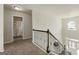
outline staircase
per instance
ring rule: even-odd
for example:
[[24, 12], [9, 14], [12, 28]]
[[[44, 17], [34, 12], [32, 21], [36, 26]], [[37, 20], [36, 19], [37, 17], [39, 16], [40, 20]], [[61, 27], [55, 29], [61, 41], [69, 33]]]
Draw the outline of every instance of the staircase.
[[33, 35], [34, 33], [33, 37], [34, 35], [33, 41], [38, 44], [41, 48], [45, 50], [48, 55], [64, 55], [69, 54], [70, 55], [72, 53], [67, 52], [65, 46], [66, 45], [61, 44], [59, 40], [51, 33], [49, 29], [47, 31], [41, 30], [39, 30], [33, 29]]

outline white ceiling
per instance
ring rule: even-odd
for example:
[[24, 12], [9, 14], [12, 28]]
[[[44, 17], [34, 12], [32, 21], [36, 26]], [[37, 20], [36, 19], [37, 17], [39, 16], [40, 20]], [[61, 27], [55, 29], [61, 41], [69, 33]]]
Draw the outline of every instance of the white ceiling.
[[[5, 3], [4, 8], [17, 11], [17, 10], [14, 9], [14, 6], [18, 7], [22, 9], [20, 12], [25, 12], [29, 14], [33, 13], [32, 12], [31, 9], [28, 9], [22, 6], [20, 5], [22, 4], [6, 4]], [[19, 10], [18, 9], [18, 11], [19, 11]]]
[[47, 8], [50, 9], [61, 9], [62, 10], [76, 8], [74, 9], [79, 9], [79, 4], [23, 4], [19, 5], [25, 8], [30, 9], [38, 8], [47, 9]]
[[[23, 8], [23, 11], [28, 11], [36, 8], [42, 8], [42, 9], [45, 9], [48, 10], [51, 9], [52, 11], [53, 9], [58, 9], [59, 10], [60, 9], [60, 10], [65, 10], [65, 9], [67, 10], [68, 9], [68, 10], [74, 9], [75, 8], [75, 9], [79, 9], [79, 4], [6, 4], [4, 5], [5, 7], [12, 9], [13, 6], [17, 6], [17, 7], [20, 7]], [[48, 9], [47, 9], [48, 8]]]
[[46, 11], [50, 11], [53, 12], [53, 11], [57, 13], [63, 13], [61, 14], [66, 13], [68, 13], [74, 11], [72, 12], [77, 11], [79, 11], [79, 4], [7, 4], [3, 6], [6, 8], [8, 8], [14, 10], [12, 7], [14, 6], [21, 7], [23, 10], [23, 12], [27, 12], [27, 13], [31, 14], [31, 13], [33, 9], [37, 9]]

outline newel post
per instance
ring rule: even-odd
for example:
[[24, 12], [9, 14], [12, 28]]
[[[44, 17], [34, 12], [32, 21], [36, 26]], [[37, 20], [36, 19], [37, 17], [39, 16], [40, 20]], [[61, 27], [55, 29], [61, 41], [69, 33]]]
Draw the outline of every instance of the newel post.
[[49, 29], [47, 29], [47, 53], [49, 53]]

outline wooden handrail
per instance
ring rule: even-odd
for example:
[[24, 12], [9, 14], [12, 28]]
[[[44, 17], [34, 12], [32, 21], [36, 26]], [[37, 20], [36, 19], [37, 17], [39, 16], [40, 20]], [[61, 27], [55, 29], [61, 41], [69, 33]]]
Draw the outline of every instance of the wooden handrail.
[[45, 32], [47, 33], [47, 31], [41, 30], [33, 29], [33, 31]]

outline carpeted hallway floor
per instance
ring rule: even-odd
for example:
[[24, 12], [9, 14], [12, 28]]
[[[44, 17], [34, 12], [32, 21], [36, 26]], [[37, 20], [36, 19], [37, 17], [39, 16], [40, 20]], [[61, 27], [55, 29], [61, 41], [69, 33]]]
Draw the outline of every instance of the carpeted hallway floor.
[[36, 46], [33, 44], [31, 39], [27, 39], [25, 40], [18, 40], [12, 43], [6, 44], [5, 47], [5, 52], [4, 53], [0, 53], [0, 55], [45, 55], [47, 53], [45, 53]]

